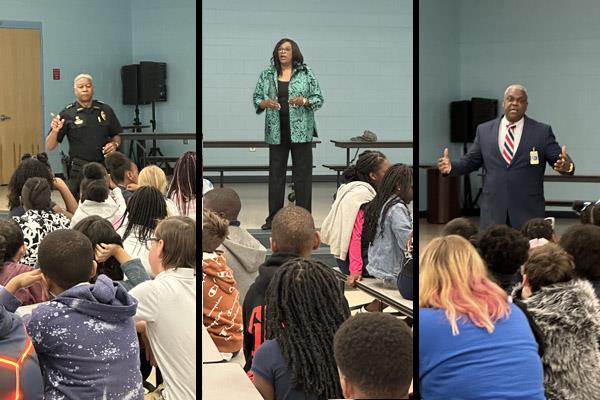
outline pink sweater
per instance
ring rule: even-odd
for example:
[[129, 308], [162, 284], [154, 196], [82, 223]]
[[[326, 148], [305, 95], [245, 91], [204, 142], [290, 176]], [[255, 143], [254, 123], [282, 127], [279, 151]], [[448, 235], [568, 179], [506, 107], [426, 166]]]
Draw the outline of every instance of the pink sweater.
[[359, 209], [355, 220], [350, 241], [349, 248], [349, 270], [351, 274], [356, 275], [362, 275], [363, 266], [363, 262], [361, 248], [361, 244], [362, 230], [364, 223], [364, 213], [363, 209]]

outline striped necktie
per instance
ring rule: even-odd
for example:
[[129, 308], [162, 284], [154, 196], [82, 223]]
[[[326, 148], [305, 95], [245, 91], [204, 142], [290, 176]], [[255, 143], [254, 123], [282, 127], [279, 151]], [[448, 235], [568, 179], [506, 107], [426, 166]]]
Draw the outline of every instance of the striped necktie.
[[515, 152], [514, 129], [517, 125], [507, 125], [507, 134], [506, 134], [502, 151], [502, 155], [507, 164], [511, 164]]

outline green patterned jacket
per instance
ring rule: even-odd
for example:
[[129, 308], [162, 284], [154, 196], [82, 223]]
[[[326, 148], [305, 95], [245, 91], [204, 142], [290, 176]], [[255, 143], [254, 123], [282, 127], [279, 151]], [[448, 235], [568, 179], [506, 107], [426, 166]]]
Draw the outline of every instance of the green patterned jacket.
[[[310, 142], [317, 133], [314, 117], [314, 112], [322, 106], [324, 101], [317, 79], [313, 73], [304, 63], [294, 67], [289, 84], [289, 98], [300, 96], [307, 98], [310, 106], [296, 106], [290, 105], [289, 110], [291, 138], [291, 143], [301, 143]], [[268, 108], [264, 110], [259, 107], [260, 102], [269, 98], [277, 98], [278, 89], [277, 82], [277, 71], [273, 65], [262, 72], [257, 83], [253, 96], [253, 101], [257, 115], [266, 110], [265, 121], [265, 143], [276, 145], [281, 143], [279, 111], [274, 109]]]

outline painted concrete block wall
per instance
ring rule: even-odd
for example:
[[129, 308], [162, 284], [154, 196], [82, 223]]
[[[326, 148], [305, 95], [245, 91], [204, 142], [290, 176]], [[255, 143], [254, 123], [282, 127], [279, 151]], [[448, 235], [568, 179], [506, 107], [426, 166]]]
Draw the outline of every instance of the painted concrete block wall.
[[[44, 126], [40, 134], [42, 144], [50, 124], [50, 112], [57, 112], [74, 100], [72, 79], [79, 73], [86, 72], [93, 76], [96, 89], [95, 97], [113, 107], [122, 125], [130, 125], [133, 121], [133, 107], [122, 105], [121, 66], [144, 60], [164, 61], [168, 63], [168, 76], [169, 102], [157, 105], [157, 131], [195, 132], [196, 126], [196, 67], [195, 2], [191, 0], [162, 1], [112, 0], [83, 2], [76, 0], [58, 0], [50, 2], [39, 0], [3, 0], [1, 5], [0, 20], [37, 22], [42, 24]], [[166, 142], [161, 146], [163, 153], [177, 154], [195, 146], [193, 141], [187, 145]], [[61, 171], [59, 149], [49, 152], [51, 164], [57, 171]], [[61, 80], [52, 80], [52, 68], [61, 68]], [[149, 106], [141, 114], [145, 123], [150, 119]], [[68, 144], [65, 140], [60, 148], [68, 153]]]
[[[366, 129], [373, 131], [383, 140], [412, 140], [412, 0], [384, 0], [373, 2], [358, 0], [325, 2], [310, 0], [300, 3], [288, 0], [272, 3], [236, 0], [224, 2], [215, 0], [202, 1], [202, 128], [205, 140], [264, 140], [264, 114], [256, 115], [251, 100], [258, 76], [268, 66], [275, 44], [280, 38], [289, 37], [298, 42], [306, 63], [313, 69], [319, 81], [325, 100], [324, 107], [315, 113], [319, 139], [324, 142], [314, 151], [315, 174], [331, 174], [320, 164], [327, 163], [344, 163], [345, 151], [334, 147], [330, 139], [347, 139], [361, 134]], [[228, 150], [206, 149], [203, 156], [205, 164], [228, 163], [267, 164], [268, 149], [258, 149], [254, 152], [238, 149]], [[384, 149], [385, 153], [395, 162], [412, 163], [412, 150]]]
[[[419, 165], [435, 165], [444, 147], [448, 147], [451, 156], [459, 156], [461, 145], [450, 144], [450, 110], [449, 103], [458, 99], [460, 91], [459, 72], [459, 33], [458, 24], [454, 23], [459, 17], [458, 10], [452, 2], [435, 0], [424, 0], [419, 3], [419, 130]], [[419, 169], [419, 210], [427, 210], [427, 191], [426, 170]]]
[[[600, 101], [600, 12], [600, 3], [590, 0], [572, 2], [556, 0], [531, 0], [526, 2], [514, 0], [504, 2], [461, 0], [459, 15], [460, 37], [459, 41], [461, 97], [481, 96], [501, 99], [506, 85], [515, 82], [522, 83], [529, 90], [529, 104], [527, 115], [532, 118], [551, 125], [559, 143], [565, 145], [576, 162], [576, 174], [600, 174], [600, 168], [597, 161], [600, 147], [596, 118]], [[556, 200], [597, 199], [600, 195], [597, 184], [581, 183], [547, 183], [545, 187], [546, 199]], [[556, 173], [547, 167], [547, 173]]]
[[[96, 98], [111, 105], [119, 117], [124, 114], [124, 109], [121, 105], [121, 84], [119, 72], [120, 66], [131, 62], [131, 22], [130, 3], [117, 0], [109, 0], [101, 2], [87, 2], [85, 8], [78, 0], [59, 0], [50, 2], [41, 0], [13, 1], [7, 0], [2, 2], [0, 20], [15, 21], [42, 22], [44, 128], [40, 135], [42, 144], [50, 125], [51, 112], [55, 113], [74, 100], [73, 87], [73, 79], [78, 73], [87, 72], [93, 76], [96, 89]], [[59, 150], [56, 149], [48, 154], [54, 169], [60, 172]], [[61, 79], [56, 81], [52, 80], [52, 68], [61, 68]], [[67, 153], [68, 146], [66, 142], [62, 146]]]
[[[132, 19], [131, 28], [132, 54], [133, 64], [142, 61], [167, 62], [167, 102], [157, 102], [155, 106], [156, 132], [175, 132], [196, 133], [196, 106], [198, 95], [196, 88], [196, 2], [192, 0], [131, 0], [131, 11]], [[163, 141], [157, 142], [164, 155], [179, 155], [186, 151], [195, 149], [195, 140], [185, 144], [181, 141]], [[151, 105], [140, 105], [140, 118], [143, 124], [148, 124], [152, 118]], [[124, 118], [128, 126], [133, 123], [135, 106], [124, 106], [127, 110]], [[152, 129], [146, 129], [148, 133]]]

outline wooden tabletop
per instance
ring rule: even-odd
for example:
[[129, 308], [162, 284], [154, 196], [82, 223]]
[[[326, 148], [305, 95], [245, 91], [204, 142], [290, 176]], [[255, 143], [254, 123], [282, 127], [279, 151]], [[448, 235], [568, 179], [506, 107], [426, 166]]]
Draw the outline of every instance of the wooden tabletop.
[[202, 363], [209, 363], [220, 362], [224, 360], [207, 330], [203, 324], [202, 327]]
[[227, 399], [242, 400], [264, 400], [250, 379], [239, 364], [235, 363], [216, 363], [214, 364], [202, 364], [202, 391], [201, 398], [206, 399], [223, 400]]
[[[360, 281], [356, 281], [356, 287], [387, 305], [396, 309], [408, 317], [413, 318], [413, 300], [404, 299], [400, 294], [398, 289], [389, 289], [385, 288], [374, 278], [364, 278]], [[340, 268], [332, 268], [341, 280], [346, 281], [347, 276], [338, 269]]]
[[345, 148], [413, 148], [413, 141], [386, 141], [386, 140], [371, 142], [367, 142], [343, 140], [330, 140], [336, 147]]

